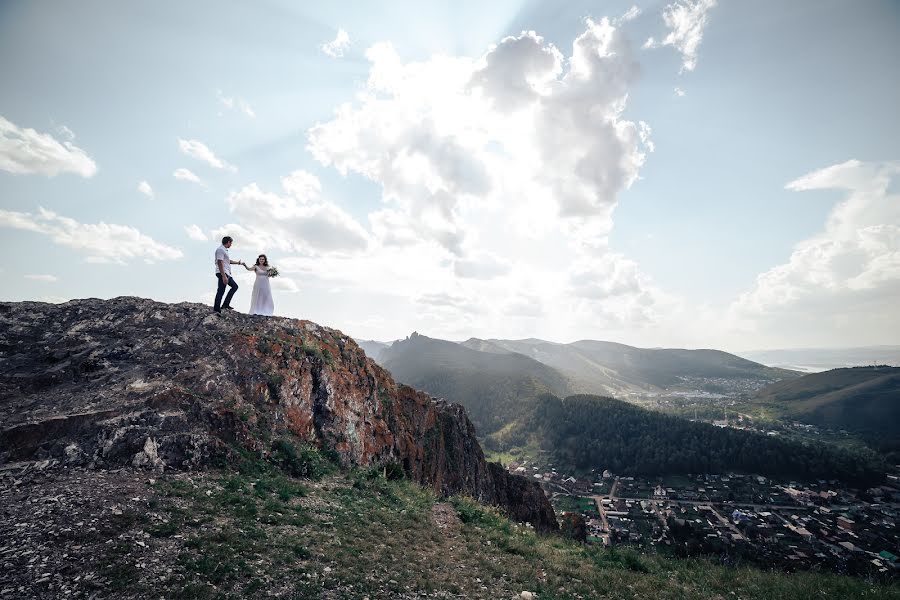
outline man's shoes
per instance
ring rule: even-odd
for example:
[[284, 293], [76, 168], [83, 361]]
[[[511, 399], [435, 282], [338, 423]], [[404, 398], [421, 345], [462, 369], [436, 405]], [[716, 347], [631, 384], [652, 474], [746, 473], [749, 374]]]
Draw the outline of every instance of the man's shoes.
[[234, 310], [233, 307], [229, 306], [222, 306], [222, 309], [227, 310]]
[[215, 309], [214, 307], [213, 312], [217, 314], [221, 314], [221, 309]]

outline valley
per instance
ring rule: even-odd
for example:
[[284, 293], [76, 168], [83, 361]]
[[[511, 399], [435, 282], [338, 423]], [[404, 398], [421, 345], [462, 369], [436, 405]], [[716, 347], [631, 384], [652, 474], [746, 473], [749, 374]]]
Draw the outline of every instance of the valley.
[[[381, 350], [380, 359], [400, 379], [468, 407], [489, 460], [498, 460], [511, 471], [540, 481], [558, 513], [575, 514], [584, 520], [588, 543], [680, 556], [705, 556], [728, 565], [750, 564], [787, 570], [822, 570], [871, 578], [895, 577], [900, 493], [897, 469], [862, 430], [833, 410], [826, 413], [832, 420], [812, 418], [810, 408], [852, 402], [858, 390], [868, 391], [869, 413], [883, 416], [900, 404], [892, 387], [896, 369], [863, 367], [807, 375], [768, 367], [712, 351], [641, 352], [622, 345], [581, 342], [568, 346], [532, 340], [517, 342], [467, 340], [460, 348], [416, 334]], [[424, 369], [408, 356], [430, 356], [439, 345], [441, 361]], [[518, 357], [520, 370], [497, 371], [497, 356]], [[587, 385], [597, 385], [617, 399], [573, 393]], [[877, 427], [886, 432], [899, 421], [888, 417]], [[564, 376], [565, 385], [547, 375], [547, 366]], [[593, 361], [586, 360], [586, 349], [593, 350]], [[567, 395], [553, 395], [553, 387]]]
[[805, 570], [828, 571], [875, 579], [893, 579], [897, 562], [894, 548], [900, 532], [900, 476], [897, 470], [889, 474], [884, 484], [866, 489], [854, 489], [834, 480], [781, 480], [738, 473], [664, 476], [656, 477], [619, 475], [606, 469], [577, 475], [539, 455], [532, 459], [513, 460], [505, 464], [510, 472], [529, 476], [544, 484], [558, 513], [577, 513], [585, 522], [587, 542], [607, 547], [633, 548], [645, 553], [673, 556], [704, 556], [731, 566], [747, 564], [790, 571]]

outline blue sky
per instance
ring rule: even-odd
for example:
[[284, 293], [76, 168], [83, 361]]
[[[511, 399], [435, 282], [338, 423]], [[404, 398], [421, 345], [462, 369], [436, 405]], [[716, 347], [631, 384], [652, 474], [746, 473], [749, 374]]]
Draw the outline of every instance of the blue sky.
[[[538, 337], [561, 341], [592, 337], [648, 346], [720, 347], [730, 349], [896, 343], [900, 324], [900, 217], [898, 211], [900, 8], [895, 2], [752, 2], [693, 0], [676, 3], [586, 2], [403, 3], [302, 3], [2, 2], [0, 11], [0, 243], [4, 300], [140, 295], [167, 301], [210, 301], [213, 251], [222, 232], [236, 237], [233, 256], [250, 260], [264, 250], [283, 273], [275, 288], [277, 314], [312, 319], [359, 337], [393, 339], [414, 330], [441, 337]], [[245, 278], [235, 304], [249, 303], [251, 282]], [[350, 43], [328, 47], [342, 29]], [[184, 168], [200, 181], [184, 180]]]

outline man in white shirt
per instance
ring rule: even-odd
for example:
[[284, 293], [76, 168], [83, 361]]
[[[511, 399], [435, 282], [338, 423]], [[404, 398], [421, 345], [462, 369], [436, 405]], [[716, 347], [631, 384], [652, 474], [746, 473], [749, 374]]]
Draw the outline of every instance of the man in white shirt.
[[[215, 312], [220, 313], [222, 309], [233, 310], [229, 303], [238, 288], [238, 284], [231, 276], [230, 264], [243, 264], [243, 261], [231, 261], [228, 251], [234, 241], [231, 237], [225, 236], [222, 240], [222, 244], [216, 249], [215, 253], [216, 277], [218, 285], [213, 308]], [[223, 304], [222, 299], [226, 286], [230, 287], [229, 293], [225, 296]]]

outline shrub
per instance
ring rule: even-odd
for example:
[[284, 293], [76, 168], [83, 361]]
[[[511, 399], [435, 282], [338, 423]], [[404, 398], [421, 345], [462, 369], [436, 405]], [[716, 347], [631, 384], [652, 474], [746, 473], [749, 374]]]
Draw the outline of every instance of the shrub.
[[335, 467], [334, 461], [330, 460], [331, 457], [308, 444], [301, 444], [299, 448], [288, 439], [282, 438], [275, 441], [272, 446], [272, 460], [283, 470], [290, 475], [317, 479], [334, 471]]

